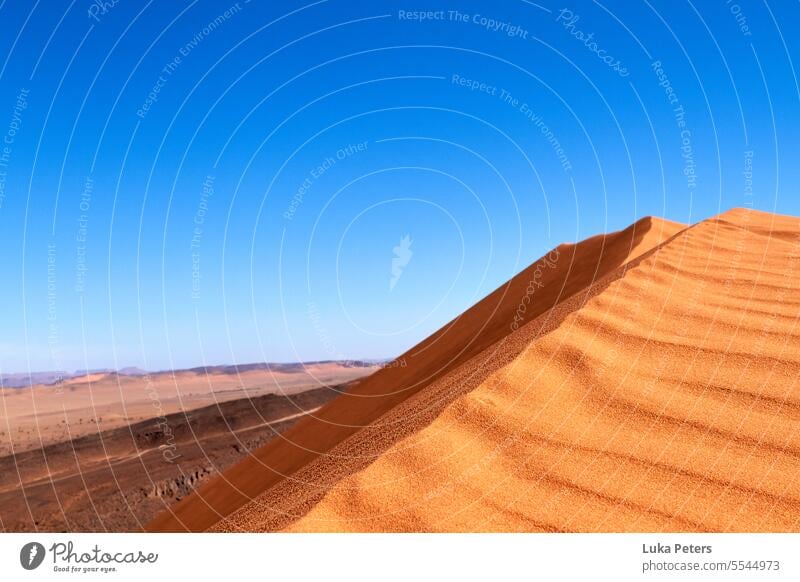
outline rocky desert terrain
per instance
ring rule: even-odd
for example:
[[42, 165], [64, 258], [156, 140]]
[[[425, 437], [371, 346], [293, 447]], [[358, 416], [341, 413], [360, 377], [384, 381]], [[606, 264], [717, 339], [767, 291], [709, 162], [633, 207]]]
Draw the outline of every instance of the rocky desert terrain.
[[319, 362], [306, 364], [215, 367], [133, 376], [104, 373], [78, 377], [57, 384], [3, 390], [2, 399], [6, 410], [0, 460], [0, 527], [6, 531], [135, 531], [165, 508], [189, 494], [200, 484], [241, 459], [352, 386], [375, 369], [374, 365], [354, 362]]

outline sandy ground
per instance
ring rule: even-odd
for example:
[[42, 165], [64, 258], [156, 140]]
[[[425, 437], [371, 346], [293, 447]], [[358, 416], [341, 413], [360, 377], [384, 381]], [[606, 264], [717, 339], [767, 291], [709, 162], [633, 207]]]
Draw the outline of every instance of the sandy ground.
[[278, 370], [257, 369], [236, 373], [225, 370], [161, 372], [143, 376], [125, 376], [113, 374], [93, 374], [68, 380], [58, 385], [41, 385], [28, 388], [0, 388], [0, 456], [20, 452], [101, 432], [151, 418], [222, 402], [267, 394], [291, 394], [311, 388], [347, 382], [372, 372], [376, 368], [349, 367], [333, 361], [306, 365], [284, 365]]
[[[543, 259], [404, 356], [410, 364], [404, 370], [381, 370], [236, 466], [154, 520], [151, 530], [292, 531], [800, 531], [800, 245], [800, 219], [736, 210], [689, 227], [646, 218], [625, 231], [560, 248]], [[513, 322], [528, 290], [534, 288], [522, 325]], [[542, 285], [529, 285], [538, 271]]]

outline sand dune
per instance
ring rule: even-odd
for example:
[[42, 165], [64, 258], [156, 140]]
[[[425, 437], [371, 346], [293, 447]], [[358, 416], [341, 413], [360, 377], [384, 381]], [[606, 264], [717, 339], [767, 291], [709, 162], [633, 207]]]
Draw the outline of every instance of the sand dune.
[[800, 531], [800, 283], [800, 219], [737, 210], [689, 227], [647, 218], [623, 231], [559, 247], [405, 355], [406, 367], [386, 367], [300, 423], [151, 522], [151, 530], [309, 531]]

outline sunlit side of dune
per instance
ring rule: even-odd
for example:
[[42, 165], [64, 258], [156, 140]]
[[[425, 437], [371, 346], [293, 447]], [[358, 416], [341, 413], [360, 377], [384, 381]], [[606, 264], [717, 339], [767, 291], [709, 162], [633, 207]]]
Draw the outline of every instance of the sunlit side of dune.
[[[286, 478], [269, 479], [260, 493], [212, 527], [219, 530], [370, 531], [800, 531], [800, 325], [800, 220], [736, 210], [688, 228], [649, 219], [636, 224], [645, 236], [610, 235], [563, 248], [531, 304], [545, 307], [519, 323], [513, 320], [534, 272], [526, 270], [509, 283], [509, 300], [477, 304], [466, 314], [494, 325], [480, 350], [448, 367], [431, 382], [396, 402], [376, 397], [381, 413], [369, 418], [352, 409], [351, 424], [363, 422], [323, 454], [310, 455]], [[205, 503], [201, 496], [225, 490], [218, 479], [159, 522], [162, 529], [179, 529], [176, 517], [191, 515]], [[266, 448], [256, 455], [267, 468], [278, 465], [286, 449]], [[571, 271], [577, 264], [595, 273], [567, 292]], [[325, 433], [323, 422], [298, 423], [293, 432]], [[603, 265], [603, 252], [619, 256]], [[384, 384], [384, 390], [406, 388], [401, 384]]]

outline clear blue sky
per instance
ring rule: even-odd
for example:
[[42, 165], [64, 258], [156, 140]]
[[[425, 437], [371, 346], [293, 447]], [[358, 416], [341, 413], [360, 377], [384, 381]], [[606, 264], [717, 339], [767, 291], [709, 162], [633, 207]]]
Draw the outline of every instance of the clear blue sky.
[[797, 150], [800, 137], [800, 93], [798, 86], [800, 7], [796, 2], [493, 2], [396, 2], [337, 0], [314, 2], [113, 2], [4, 0], [0, 4], [0, 255], [4, 282], [0, 287], [0, 372], [130, 366], [158, 369], [216, 363], [391, 357], [412, 346], [555, 245], [626, 226], [646, 214], [692, 223], [737, 205], [799, 215]]

